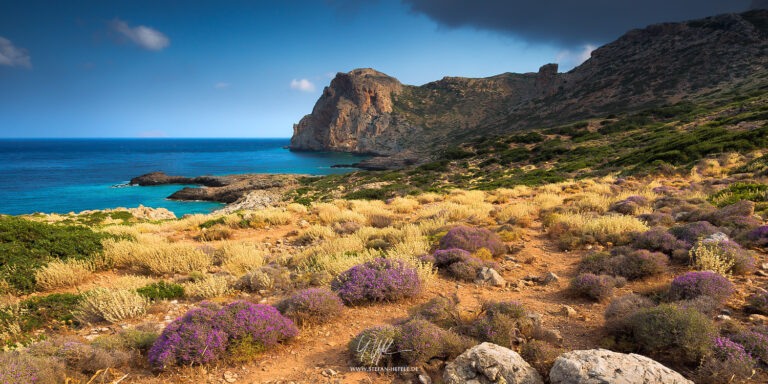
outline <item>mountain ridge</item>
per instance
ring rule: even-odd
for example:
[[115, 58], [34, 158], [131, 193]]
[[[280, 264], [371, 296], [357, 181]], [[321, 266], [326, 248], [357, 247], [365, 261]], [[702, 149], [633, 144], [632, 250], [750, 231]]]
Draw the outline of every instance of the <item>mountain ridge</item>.
[[312, 112], [295, 125], [290, 148], [294, 150], [339, 151], [383, 156], [374, 168], [386, 168], [391, 156], [398, 155], [400, 160], [390, 162], [395, 166], [426, 161], [432, 153], [446, 146], [490, 134], [503, 134], [547, 124], [551, 125], [602, 114], [635, 110], [688, 99], [715, 89], [725, 88], [741, 80], [765, 81], [763, 70], [768, 62], [768, 10], [759, 10], [736, 14], [726, 14], [677, 23], [663, 23], [629, 31], [620, 38], [593, 51], [589, 59], [569, 72], [559, 73], [557, 64], [546, 64], [536, 73], [506, 73], [484, 78], [448, 77], [419, 86], [404, 85], [395, 78], [369, 68], [338, 74], [324, 90]]

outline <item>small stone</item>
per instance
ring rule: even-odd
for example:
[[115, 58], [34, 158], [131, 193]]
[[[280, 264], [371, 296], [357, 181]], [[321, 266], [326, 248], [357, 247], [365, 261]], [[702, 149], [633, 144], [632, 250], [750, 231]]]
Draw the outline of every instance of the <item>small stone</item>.
[[223, 375], [224, 380], [228, 383], [233, 383], [237, 381], [238, 376], [237, 374], [230, 371], [225, 371]]
[[542, 280], [541, 280], [543, 284], [550, 284], [550, 283], [559, 281], [559, 277], [554, 273], [552, 272], [548, 272], [543, 278]]
[[432, 384], [432, 381], [430, 377], [425, 375], [419, 375], [418, 378], [420, 384]]
[[768, 263], [762, 263], [760, 268], [763, 270], [768, 270]]
[[721, 314], [716, 316], [716, 320], [722, 321], [731, 320], [731, 317], [727, 315]]
[[577, 311], [573, 308], [569, 306], [565, 305], [560, 308], [559, 313], [561, 315], [567, 317], [574, 317], [577, 315]]

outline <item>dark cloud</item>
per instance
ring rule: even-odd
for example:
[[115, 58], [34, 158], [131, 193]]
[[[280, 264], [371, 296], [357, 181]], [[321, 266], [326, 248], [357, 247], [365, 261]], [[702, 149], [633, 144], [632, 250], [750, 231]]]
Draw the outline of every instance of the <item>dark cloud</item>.
[[768, 0], [576, 0], [402, 0], [413, 12], [426, 15], [441, 26], [450, 28], [467, 27], [490, 30], [517, 36], [530, 41], [559, 43], [568, 46], [609, 42], [622, 35], [627, 30], [661, 22], [689, 20], [724, 13], [745, 11], [750, 8], [766, 7]]

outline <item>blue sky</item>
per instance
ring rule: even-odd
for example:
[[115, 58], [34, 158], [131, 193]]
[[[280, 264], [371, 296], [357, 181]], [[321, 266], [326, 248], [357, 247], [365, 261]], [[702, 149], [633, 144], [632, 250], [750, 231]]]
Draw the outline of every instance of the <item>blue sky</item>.
[[506, 72], [532, 72], [545, 63], [561, 61], [561, 70], [567, 70], [588, 56], [589, 49], [618, 37], [615, 31], [586, 35], [585, 39], [564, 41], [469, 23], [443, 22], [440, 16], [424, 11], [410, 1], [136, 1], [0, 1], [0, 137], [290, 137], [293, 124], [309, 111], [334, 74], [361, 67], [372, 67], [410, 84], [421, 84], [447, 76], [484, 77]]

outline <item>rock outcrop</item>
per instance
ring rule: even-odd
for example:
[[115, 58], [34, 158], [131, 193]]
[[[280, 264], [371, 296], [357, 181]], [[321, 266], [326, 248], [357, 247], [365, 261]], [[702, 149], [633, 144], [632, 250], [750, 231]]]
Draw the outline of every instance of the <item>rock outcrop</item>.
[[467, 350], [446, 366], [443, 377], [446, 384], [463, 384], [467, 383], [486, 384], [496, 383], [513, 384], [543, 384], [543, 380], [538, 372], [526, 362], [522, 358], [518, 353], [507, 348], [494, 344], [485, 342]]
[[160, 172], [154, 172], [131, 179], [131, 184], [143, 186], [178, 184], [189, 184], [200, 185], [204, 187], [186, 187], [172, 194], [168, 199], [191, 201], [210, 201], [230, 204], [240, 201], [243, 206], [256, 206], [255, 201], [260, 199], [253, 197], [249, 200], [245, 197], [255, 191], [269, 191], [270, 195], [280, 191], [296, 183], [297, 178], [304, 176], [299, 174], [242, 174], [222, 176], [208, 176], [192, 177], [170, 176]]
[[563, 354], [556, 359], [550, 373], [550, 383], [555, 384], [597, 384], [610, 383], [633, 384], [694, 384], [678, 373], [647, 357], [635, 354], [624, 354], [602, 349], [572, 351]]
[[413, 131], [416, 127], [411, 126], [404, 120], [399, 120], [392, 115], [393, 107], [392, 95], [401, 92], [402, 84], [396, 79], [372, 69], [355, 69], [348, 73], [338, 73], [329, 86], [325, 88], [322, 95], [316, 104], [311, 114], [304, 117], [299, 123], [294, 125], [294, 132], [289, 148], [296, 150], [333, 151], [367, 154], [376, 154], [391, 155], [404, 148], [398, 144], [398, 138]]
[[[465, 142], [477, 136], [508, 133], [516, 130], [569, 122], [574, 120], [676, 102], [683, 96], [695, 96], [717, 88], [727, 90], [742, 80], [766, 82], [768, 59], [768, 10], [756, 10], [740, 14], [726, 14], [687, 22], [658, 24], [629, 32], [620, 38], [593, 51], [590, 59], [567, 73], [558, 73], [557, 64], [544, 64], [537, 73], [516, 74], [510, 73], [480, 79], [449, 77], [419, 86], [403, 85], [396, 79], [371, 69], [357, 69], [347, 73], [339, 73], [325, 89], [312, 112], [295, 125], [290, 147], [294, 150], [335, 151], [390, 156], [408, 149], [418, 156], [410, 156], [410, 161], [425, 162], [428, 156], [449, 144]], [[377, 159], [371, 169], [382, 169], [387, 159]], [[401, 161], [385, 168], [392, 168], [405, 163]]]

